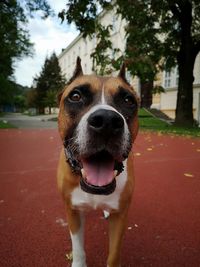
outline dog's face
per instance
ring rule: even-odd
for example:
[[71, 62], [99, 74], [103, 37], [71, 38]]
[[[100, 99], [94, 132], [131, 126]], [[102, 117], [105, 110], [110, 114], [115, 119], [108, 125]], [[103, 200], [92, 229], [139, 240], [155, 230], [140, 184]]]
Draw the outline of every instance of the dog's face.
[[114, 182], [119, 170], [118, 166], [127, 158], [138, 130], [137, 115], [138, 101], [135, 93], [133, 89], [126, 81], [124, 75], [124, 68], [118, 77], [100, 77], [92, 75], [83, 75], [79, 60], [78, 60], [75, 74], [69, 85], [65, 88], [60, 101], [59, 124], [59, 129], [62, 140], [67, 142], [68, 147], [72, 153], [75, 160], [78, 161], [81, 167], [81, 186], [84, 191], [91, 193], [104, 194], [108, 194], [114, 191], [115, 187]]

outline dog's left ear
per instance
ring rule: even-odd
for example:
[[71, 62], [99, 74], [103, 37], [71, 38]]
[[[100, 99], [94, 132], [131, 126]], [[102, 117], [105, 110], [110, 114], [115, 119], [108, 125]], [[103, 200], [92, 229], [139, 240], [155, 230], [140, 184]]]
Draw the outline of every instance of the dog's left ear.
[[81, 59], [78, 55], [76, 62], [76, 65], [73, 75], [67, 84], [67, 85], [69, 84], [78, 77], [83, 75], [83, 72], [81, 64]]
[[81, 64], [81, 59], [78, 55], [76, 62], [76, 65], [72, 79], [73, 77], [74, 79], [79, 76], [82, 76], [83, 74], [83, 72]]
[[118, 76], [119, 77], [124, 81], [129, 84], [126, 78], [126, 66], [124, 62], [123, 63], [121, 66]]

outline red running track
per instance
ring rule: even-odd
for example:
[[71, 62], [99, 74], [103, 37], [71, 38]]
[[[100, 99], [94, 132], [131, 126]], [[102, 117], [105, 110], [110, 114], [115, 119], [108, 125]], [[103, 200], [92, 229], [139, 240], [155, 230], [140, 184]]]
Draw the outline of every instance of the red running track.
[[[147, 133], [140, 133], [134, 148], [135, 158], [136, 186], [122, 252], [122, 267], [136, 266], [171, 267], [183, 267], [200, 266], [200, 139], [159, 135]], [[56, 187], [56, 168], [61, 144], [56, 130], [0, 130], [0, 267], [58, 267], [70, 266], [70, 263], [65, 260], [65, 254], [70, 251], [71, 246], [62, 202]], [[106, 266], [107, 245], [107, 223], [100, 212], [90, 212], [86, 221], [86, 246], [88, 267], [101, 267]]]

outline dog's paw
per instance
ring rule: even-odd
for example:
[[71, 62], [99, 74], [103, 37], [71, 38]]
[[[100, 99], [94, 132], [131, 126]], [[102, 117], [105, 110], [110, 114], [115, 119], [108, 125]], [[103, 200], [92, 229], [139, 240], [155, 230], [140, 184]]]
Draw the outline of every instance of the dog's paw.
[[85, 256], [84, 254], [78, 257], [77, 256], [77, 254], [75, 259], [73, 259], [73, 255], [72, 252], [69, 253], [67, 253], [66, 256], [67, 261], [71, 261], [72, 263], [71, 267], [87, 267], [86, 261], [85, 260]]
[[87, 266], [85, 262], [74, 262], [74, 260], [71, 267], [87, 267]]

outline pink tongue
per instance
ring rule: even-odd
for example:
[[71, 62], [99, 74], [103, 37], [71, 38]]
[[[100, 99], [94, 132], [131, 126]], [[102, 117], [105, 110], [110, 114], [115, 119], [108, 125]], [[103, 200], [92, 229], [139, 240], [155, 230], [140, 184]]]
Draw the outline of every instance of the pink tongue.
[[85, 171], [86, 175], [87, 182], [92, 185], [99, 186], [104, 186], [109, 184], [112, 182], [113, 178], [114, 160], [110, 160], [107, 162], [92, 162], [88, 160], [82, 160], [83, 167]]

